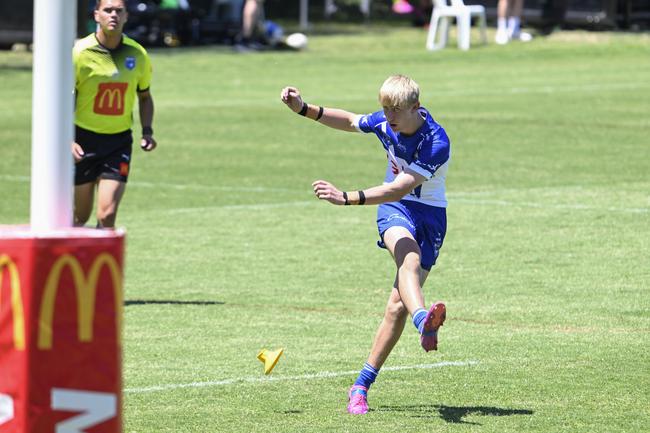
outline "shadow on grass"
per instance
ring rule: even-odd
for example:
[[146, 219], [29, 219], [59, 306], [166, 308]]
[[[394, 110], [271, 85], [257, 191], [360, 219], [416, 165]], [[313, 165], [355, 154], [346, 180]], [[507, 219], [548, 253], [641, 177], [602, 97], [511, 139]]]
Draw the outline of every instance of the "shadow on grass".
[[222, 305], [226, 302], [218, 301], [188, 301], [166, 300], [126, 300], [124, 303], [125, 306], [140, 305], [153, 305], [158, 304], [181, 305]]
[[0, 72], [14, 72], [19, 71], [17, 72], [31, 71], [32, 69], [32, 65], [30, 64], [0, 64]]
[[285, 410], [275, 411], [275, 413], [280, 414], [290, 415], [297, 414], [302, 414], [303, 412], [302, 410], [292, 409], [288, 409], [290, 410]]
[[410, 414], [410, 416], [420, 418], [433, 417], [439, 417], [449, 423], [459, 423], [464, 424], [481, 425], [478, 423], [463, 421], [463, 418], [470, 415], [491, 416], [533, 415], [534, 411], [526, 409], [514, 409], [480, 406], [453, 407], [441, 405], [407, 405], [399, 406], [396, 405], [392, 406], [380, 406], [376, 408], [376, 412], [401, 412]]

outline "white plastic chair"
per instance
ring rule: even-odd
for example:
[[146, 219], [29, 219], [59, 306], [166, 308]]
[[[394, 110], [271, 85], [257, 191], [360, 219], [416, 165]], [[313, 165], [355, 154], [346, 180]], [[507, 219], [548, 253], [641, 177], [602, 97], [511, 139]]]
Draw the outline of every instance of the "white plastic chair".
[[484, 6], [480, 5], [465, 5], [463, 0], [450, 0], [452, 4], [448, 5], [447, 0], [434, 0], [434, 4], [427, 38], [426, 47], [429, 50], [437, 50], [445, 47], [447, 43], [449, 30], [449, 22], [451, 18], [455, 18], [457, 25], [457, 37], [459, 50], [468, 50], [470, 47], [470, 35], [472, 16], [478, 16], [479, 18], [481, 37], [483, 43], [487, 43], [486, 30], [486, 14]]

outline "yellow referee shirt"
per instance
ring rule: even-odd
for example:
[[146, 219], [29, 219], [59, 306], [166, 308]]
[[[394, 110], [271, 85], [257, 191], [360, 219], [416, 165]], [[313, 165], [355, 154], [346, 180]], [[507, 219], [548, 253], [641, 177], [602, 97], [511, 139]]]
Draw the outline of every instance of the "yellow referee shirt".
[[121, 44], [111, 51], [100, 44], [94, 33], [78, 41], [74, 46], [73, 53], [76, 81], [75, 87], [76, 93], [75, 124], [82, 128], [101, 134], [115, 134], [131, 129], [133, 121], [132, 113], [135, 101], [136, 92], [149, 90], [151, 78], [151, 64], [145, 49], [135, 41], [124, 35]]

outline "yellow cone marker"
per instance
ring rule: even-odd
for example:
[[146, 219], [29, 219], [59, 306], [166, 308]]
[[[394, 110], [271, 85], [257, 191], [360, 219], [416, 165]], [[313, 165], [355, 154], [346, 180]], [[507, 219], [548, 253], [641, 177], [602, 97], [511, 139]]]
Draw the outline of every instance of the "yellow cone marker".
[[275, 351], [271, 351], [266, 349], [262, 349], [256, 357], [264, 364], [264, 372], [266, 375], [270, 374], [273, 369], [277, 363], [280, 357], [283, 353], [283, 347]]

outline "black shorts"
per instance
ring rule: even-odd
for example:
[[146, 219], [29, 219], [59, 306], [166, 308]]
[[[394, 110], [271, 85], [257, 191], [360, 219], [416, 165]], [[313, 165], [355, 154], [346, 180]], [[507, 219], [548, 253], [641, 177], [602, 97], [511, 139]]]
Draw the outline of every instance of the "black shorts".
[[83, 158], [75, 164], [75, 186], [95, 181], [99, 179], [110, 179], [127, 182], [130, 165], [133, 138], [130, 130], [115, 134], [100, 134], [75, 126], [75, 140], [82, 148], [85, 154]]

